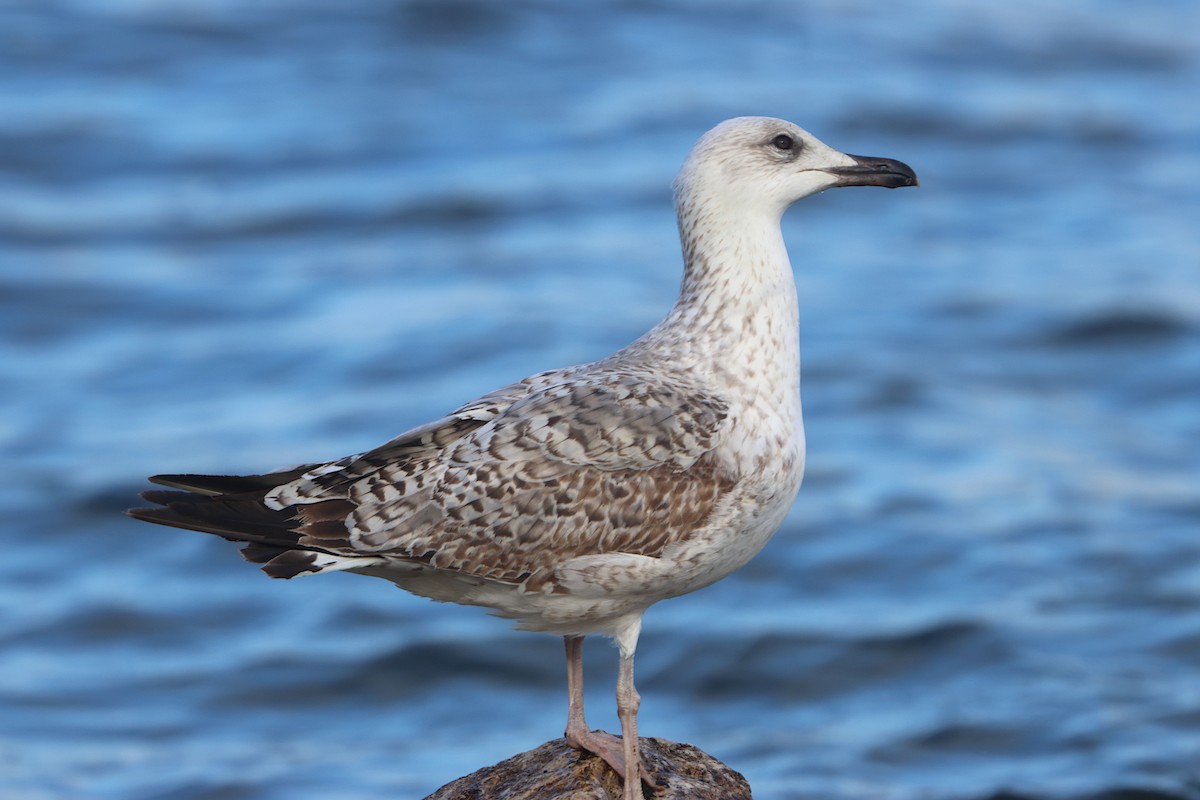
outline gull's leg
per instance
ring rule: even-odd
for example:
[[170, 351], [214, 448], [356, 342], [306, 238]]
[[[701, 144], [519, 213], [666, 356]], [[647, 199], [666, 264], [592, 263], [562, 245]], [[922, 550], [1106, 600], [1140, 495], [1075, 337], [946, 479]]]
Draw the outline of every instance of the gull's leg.
[[569, 702], [568, 711], [568, 719], [565, 735], [568, 743], [577, 749], [592, 751], [587, 742], [591, 734], [586, 722], [584, 712], [584, 703], [582, 658], [583, 636], [564, 636], [567, 661]]
[[633, 649], [628, 651], [622, 646], [621, 651], [617, 691], [618, 714], [621, 722], [624, 761], [626, 766], [624, 773], [624, 800], [644, 800], [641, 783], [642, 774], [639, 741], [637, 731], [637, 713], [640, 706], [640, 697], [635, 688], [633, 678]]
[[[566, 742], [574, 748], [597, 755], [610, 765], [618, 775], [626, 776], [623, 739], [607, 732], [590, 730], [585, 720], [583, 687], [582, 658], [583, 636], [565, 636], [565, 642], [568, 670], [568, 686], [569, 698], [568, 721], [565, 733]], [[643, 767], [641, 771], [642, 779], [652, 786], [656, 785]]]
[[565, 636], [565, 642], [568, 671], [568, 686], [569, 698], [568, 721], [565, 733], [566, 742], [574, 748], [597, 755], [607, 762], [618, 774], [624, 775], [624, 761], [621, 740], [617, 737], [603, 731], [591, 731], [586, 722], [584, 714], [584, 701], [582, 659], [583, 636]]
[[642, 785], [643, 781], [652, 789], [657, 788], [657, 784], [650, 776], [640, 756], [640, 743], [637, 730], [637, 715], [640, 704], [640, 697], [634, 685], [634, 656], [641, 627], [642, 612], [626, 617], [614, 627], [613, 636], [619, 649], [620, 657], [616, 696], [619, 716], [622, 728], [622, 748], [625, 767], [623, 800], [644, 800]]

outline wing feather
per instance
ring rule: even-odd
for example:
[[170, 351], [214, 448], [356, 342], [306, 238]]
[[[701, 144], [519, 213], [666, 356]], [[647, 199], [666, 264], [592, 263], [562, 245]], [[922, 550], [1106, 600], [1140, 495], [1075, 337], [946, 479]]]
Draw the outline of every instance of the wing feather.
[[417, 563], [477, 578], [520, 584], [528, 591], [554, 591], [555, 566], [577, 556], [617, 553], [654, 556], [699, 529], [734, 483], [712, 454], [727, 432], [727, 404], [681, 380], [674, 382], [633, 370], [593, 365], [541, 373], [482, 397], [443, 418], [411, 430], [373, 450], [336, 461], [260, 476], [159, 476], [158, 482], [187, 491], [146, 493], [146, 499], [166, 507], [132, 510], [133, 515], [152, 522], [204, 531], [250, 543], [243, 554], [276, 578], [358, 564]]
[[710, 455], [725, 428], [726, 405], [687, 386], [650, 383], [638, 375], [607, 374], [555, 385], [528, 394], [489, 422], [459, 439], [419, 476], [396, 466], [374, 478], [421, 486], [394, 499], [380, 500], [378, 490], [351, 495], [356, 505], [350, 517], [350, 539], [358, 552], [405, 557], [429, 553], [432, 566], [501, 581], [525, 583], [530, 590], [542, 590], [552, 578], [555, 565], [573, 556], [617, 552], [654, 556], [700, 527], [732, 483]]

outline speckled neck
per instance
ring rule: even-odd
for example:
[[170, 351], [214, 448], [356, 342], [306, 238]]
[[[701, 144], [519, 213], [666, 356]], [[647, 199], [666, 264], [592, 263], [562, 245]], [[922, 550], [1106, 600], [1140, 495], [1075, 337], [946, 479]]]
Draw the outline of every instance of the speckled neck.
[[779, 224], [781, 214], [756, 210], [746, 211], [717, 202], [707, 203], [684, 190], [677, 200], [680, 233], [684, 259], [684, 274], [679, 298], [665, 319], [637, 343], [656, 349], [659, 344], [670, 351], [670, 357], [689, 369], [719, 373], [721, 378], [737, 385], [748, 382], [795, 387], [798, 402], [799, 360], [797, 299], [794, 279]]

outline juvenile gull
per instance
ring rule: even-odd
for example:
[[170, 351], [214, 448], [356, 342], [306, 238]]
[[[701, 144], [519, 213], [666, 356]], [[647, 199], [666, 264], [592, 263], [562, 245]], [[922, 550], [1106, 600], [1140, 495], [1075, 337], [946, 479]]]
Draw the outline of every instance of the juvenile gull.
[[[643, 614], [651, 604], [710, 585], [745, 564], [780, 526], [800, 486], [805, 460], [799, 389], [798, 317], [794, 279], [779, 225], [783, 212], [798, 199], [838, 186], [916, 186], [914, 171], [899, 161], [842, 154], [786, 120], [746, 116], [726, 121], [704, 135], [690, 152], [674, 185], [685, 269], [680, 295], [665, 319], [629, 346], [598, 362], [544, 372], [511, 384], [364, 453], [331, 462], [254, 476], [158, 475], [149, 480], [172, 488], [142, 494], [158, 507], [129, 510], [136, 519], [215, 534], [245, 544], [243, 556], [277, 579], [337, 569], [388, 579], [407, 591], [440, 601], [483, 606], [529, 630], [557, 633], [566, 639], [569, 702], [566, 740], [603, 758], [624, 777], [624, 800], [643, 798], [642, 781], [654, 786], [639, 757], [633, 659]], [[621, 656], [616, 699], [623, 737], [588, 729], [583, 711], [582, 641], [590, 633], [614, 638]]]

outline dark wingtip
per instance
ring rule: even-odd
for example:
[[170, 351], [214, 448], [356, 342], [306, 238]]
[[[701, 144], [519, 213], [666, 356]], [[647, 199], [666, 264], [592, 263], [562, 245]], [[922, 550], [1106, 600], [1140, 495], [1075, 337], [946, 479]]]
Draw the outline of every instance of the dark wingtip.
[[[129, 509], [125, 512], [127, 516], [137, 520], [180, 529], [213, 534], [228, 538], [238, 535], [233, 531], [228, 531], [205, 520], [187, 516], [170, 507], [139, 507]], [[239, 542], [242, 538], [233, 538]]]
[[166, 506], [173, 502], [197, 499], [197, 495], [186, 491], [170, 490], [156, 490], [152, 489], [143, 491], [139, 495], [141, 499], [159, 506]]
[[295, 479], [314, 466], [304, 465], [282, 471], [255, 475], [158, 474], [148, 478], [152, 483], [208, 496], [262, 493]]
[[222, 476], [215, 476], [184, 474], [161, 474], [150, 476], [148, 479], [151, 483], [201, 494], [214, 495], [222, 493], [220, 489], [212, 485], [226, 479]]
[[162, 507], [136, 507], [125, 510], [125, 515], [131, 518], [156, 524], [180, 527], [183, 520], [177, 513]]

